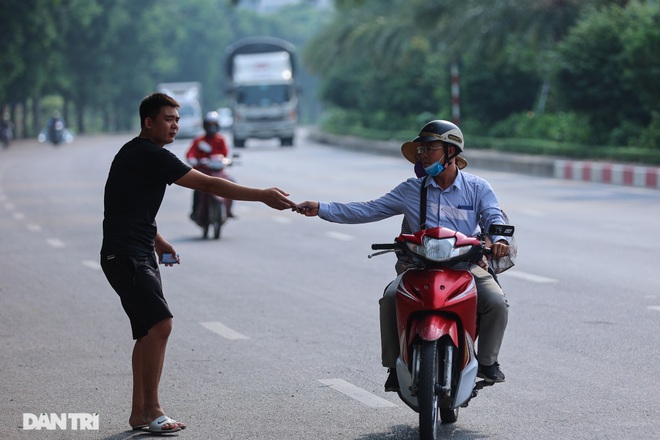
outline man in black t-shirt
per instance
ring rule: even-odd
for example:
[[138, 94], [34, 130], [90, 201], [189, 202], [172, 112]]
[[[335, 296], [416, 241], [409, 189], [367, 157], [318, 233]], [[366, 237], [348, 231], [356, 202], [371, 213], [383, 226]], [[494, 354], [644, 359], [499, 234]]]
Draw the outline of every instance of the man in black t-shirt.
[[[119, 296], [123, 307], [130, 320], [133, 337], [136, 341], [132, 356], [133, 374], [133, 399], [129, 424], [134, 428], [159, 433], [178, 432], [186, 425], [167, 417], [159, 401], [158, 390], [168, 338], [172, 329], [172, 315], [163, 294], [158, 263], [163, 261], [163, 253], [177, 255], [175, 248], [157, 232], [156, 217], [168, 185], [173, 184], [235, 200], [260, 201], [277, 210], [296, 207], [295, 203], [287, 198], [288, 194], [277, 188], [261, 189], [245, 187], [225, 179], [209, 176], [192, 169], [163, 146], [173, 142], [178, 130], [178, 102], [166, 95], [158, 93], [145, 97], [140, 106], [141, 133], [124, 145], [113, 160], [105, 187], [104, 204], [103, 239], [101, 251], [101, 265], [108, 281]], [[171, 267], [174, 263], [164, 263]]]

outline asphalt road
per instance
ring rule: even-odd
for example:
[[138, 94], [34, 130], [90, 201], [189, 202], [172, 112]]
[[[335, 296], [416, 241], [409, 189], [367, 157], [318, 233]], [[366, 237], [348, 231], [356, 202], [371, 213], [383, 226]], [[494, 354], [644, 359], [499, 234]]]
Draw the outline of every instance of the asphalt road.
[[[169, 188], [158, 218], [160, 232], [175, 245], [183, 264], [162, 270], [166, 295], [176, 318], [161, 385], [161, 398], [167, 414], [190, 425], [177, 436], [183, 439], [298, 439], [411, 440], [418, 437], [417, 415], [393, 394], [382, 391], [386, 372], [380, 365], [377, 300], [395, 272], [393, 255], [367, 260], [371, 243], [389, 241], [398, 233], [400, 218], [366, 225], [338, 225], [253, 203], [236, 202], [236, 218], [224, 227], [221, 240], [202, 240], [200, 230], [188, 219], [191, 191], [175, 186]], [[489, 179], [517, 230], [518, 264], [500, 277], [511, 305], [510, 321], [500, 360], [508, 381], [482, 391], [459, 415], [458, 423], [440, 426], [441, 437], [456, 439], [660, 439], [660, 404], [657, 368], [660, 358], [660, 283], [656, 275], [658, 243], [655, 232], [660, 214], [660, 191], [493, 172], [470, 167], [469, 171]], [[103, 187], [112, 156], [132, 135], [79, 137], [71, 144], [59, 147], [22, 141], [0, 154], [0, 439], [143, 439], [143, 434], [127, 431], [131, 389], [130, 356], [133, 344], [127, 319], [98, 265], [101, 232]], [[412, 167], [401, 158], [352, 152], [300, 139], [292, 149], [266, 141], [249, 143], [231, 172], [240, 183], [260, 187], [277, 186], [289, 192], [293, 200], [367, 200], [381, 195], [412, 174]], [[98, 414], [98, 430], [22, 430], [24, 414]], [[170, 148], [182, 156], [190, 140], [177, 140]]]

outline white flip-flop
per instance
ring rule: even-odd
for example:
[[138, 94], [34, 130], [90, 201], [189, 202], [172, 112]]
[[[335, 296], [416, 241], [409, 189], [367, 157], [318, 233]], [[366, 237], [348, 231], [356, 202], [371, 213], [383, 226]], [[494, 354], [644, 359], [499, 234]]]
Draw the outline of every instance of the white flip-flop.
[[[150, 423], [143, 431], [156, 434], [163, 434], [174, 433], [182, 430], [181, 426], [178, 425], [178, 422], [172, 419], [165, 415], [159, 417]], [[163, 429], [163, 425], [171, 424], [176, 426], [175, 428]]]

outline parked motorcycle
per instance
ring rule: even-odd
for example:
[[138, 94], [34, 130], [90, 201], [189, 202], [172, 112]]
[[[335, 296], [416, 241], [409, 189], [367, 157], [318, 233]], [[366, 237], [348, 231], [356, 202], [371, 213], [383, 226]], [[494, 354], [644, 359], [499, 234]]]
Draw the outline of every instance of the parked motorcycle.
[[[191, 217], [196, 224], [202, 228], [202, 234], [203, 238], [207, 238], [212, 228], [214, 239], [219, 239], [222, 226], [227, 220], [231, 212], [232, 200], [211, 194], [196, 191], [195, 196], [197, 198], [195, 211]], [[218, 154], [200, 160], [194, 167], [196, 169], [206, 174], [213, 176], [231, 180], [231, 179], [224, 169], [232, 164], [232, 160], [222, 155]]]
[[[447, 228], [437, 227], [410, 234], [402, 234], [392, 243], [371, 245], [373, 250], [383, 250], [372, 254], [368, 258], [394, 251], [409, 262], [408, 269], [393, 281], [387, 289], [396, 289], [396, 309], [400, 351], [395, 368], [400, 387], [399, 396], [410, 408], [419, 413], [420, 436], [421, 440], [436, 439], [438, 419], [446, 423], [456, 422], [459, 408], [466, 407], [479, 390], [492, 383], [477, 381], [478, 363], [475, 350], [475, 341], [478, 335], [477, 320], [477, 292], [473, 277], [463, 262], [478, 262], [491, 251], [486, 246], [486, 235], [482, 234], [478, 237], [470, 237]], [[512, 236], [515, 227], [507, 225], [493, 225], [487, 233], [491, 235]]]

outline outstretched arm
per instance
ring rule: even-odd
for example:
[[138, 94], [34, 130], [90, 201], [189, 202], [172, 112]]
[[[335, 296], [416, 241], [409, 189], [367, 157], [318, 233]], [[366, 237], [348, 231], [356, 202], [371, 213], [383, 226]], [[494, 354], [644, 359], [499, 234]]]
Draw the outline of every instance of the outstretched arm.
[[290, 195], [278, 188], [260, 189], [243, 186], [222, 178], [208, 176], [194, 169], [192, 169], [182, 177], [174, 182], [178, 185], [203, 192], [212, 194], [234, 200], [253, 201], [259, 201], [275, 209], [281, 210], [290, 208], [294, 209], [297, 205], [286, 197]]

